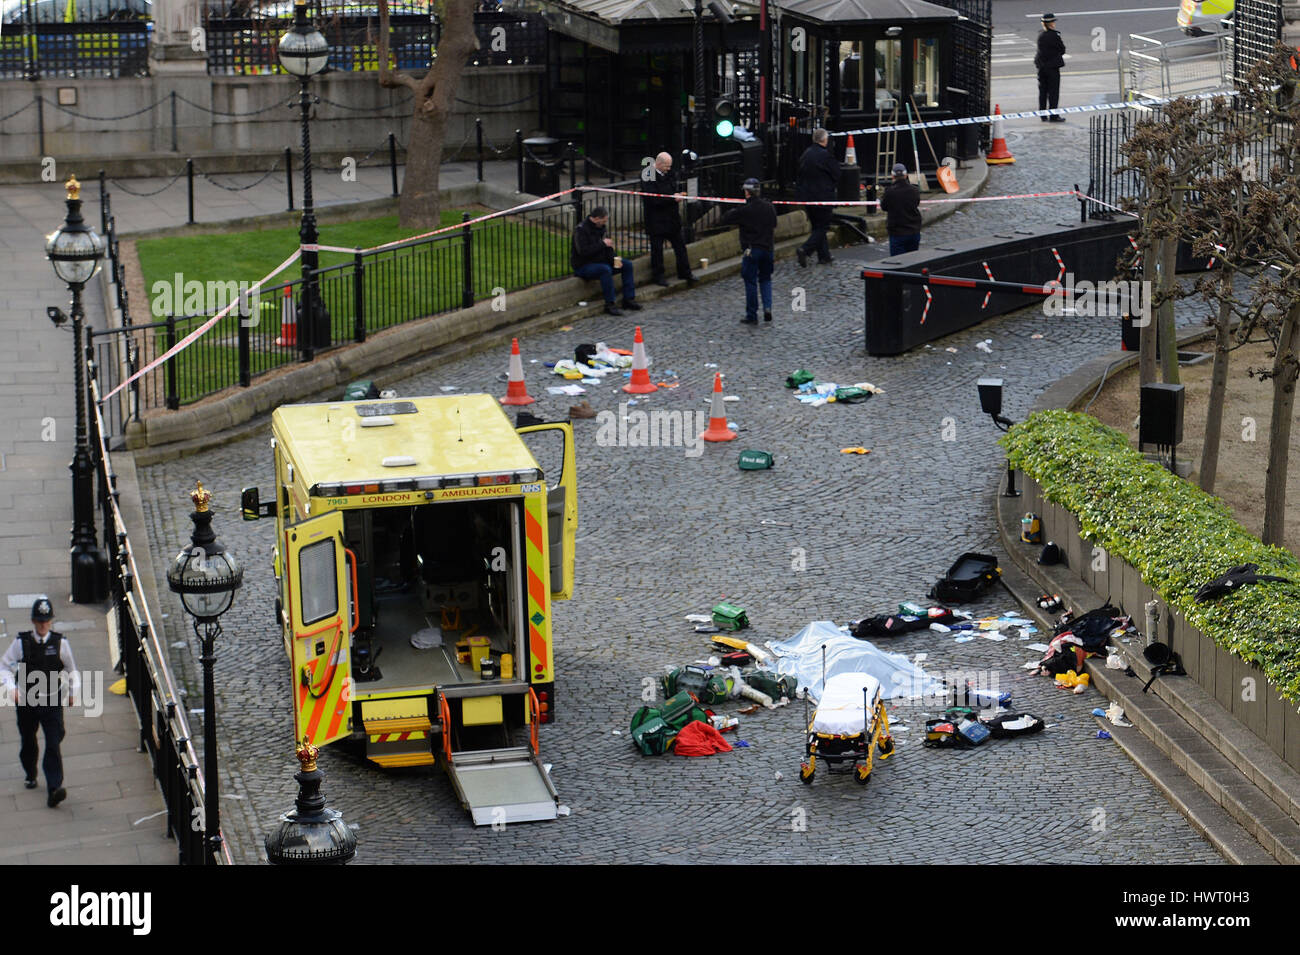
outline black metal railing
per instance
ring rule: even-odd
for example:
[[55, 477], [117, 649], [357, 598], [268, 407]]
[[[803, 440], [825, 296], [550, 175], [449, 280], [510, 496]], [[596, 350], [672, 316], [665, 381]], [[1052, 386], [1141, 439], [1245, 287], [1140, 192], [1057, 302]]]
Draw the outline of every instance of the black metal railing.
[[50, 77], [128, 77], [149, 75], [148, 55], [153, 23], [140, 19], [113, 19], [108, 13], [96, 20], [94, 8], [79, 22], [50, 22], [46, 11], [55, 5], [26, 0], [14, 5], [0, 5], [0, 16], [5, 20], [0, 26], [0, 79], [36, 79]]
[[[202, 12], [207, 48], [208, 73], [226, 75], [252, 75], [285, 72], [277, 57], [278, 40], [293, 22], [293, 4], [284, 1], [259, 5], [238, 1], [206, 3]], [[326, 71], [377, 72], [380, 23], [377, 4], [370, 2], [311, 0], [308, 5], [310, 15], [331, 46]], [[546, 58], [547, 30], [540, 16], [530, 13], [476, 12], [474, 21], [480, 48], [470, 56], [467, 66], [543, 64]], [[389, 66], [393, 69], [421, 72], [428, 69], [437, 46], [440, 25], [430, 5], [416, 0], [394, 0], [390, 4]]]
[[[1166, 111], [1156, 105], [1137, 112], [1119, 111], [1097, 114], [1090, 119], [1089, 158], [1090, 197], [1100, 202], [1088, 202], [1088, 217], [1093, 218], [1109, 218], [1128, 202], [1133, 203], [1135, 212], [1144, 199], [1144, 183], [1137, 170], [1123, 168], [1128, 165], [1121, 148], [1133, 133], [1137, 123], [1146, 120], [1160, 120]], [[1204, 175], [1217, 177], [1229, 164], [1242, 168], [1247, 180], [1269, 181], [1274, 174], [1275, 152], [1279, 140], [1289, 134], [1287, 128], [1276, 126], [1269, 130], [1261, 130], [1232, 153], [1218, 156]], [[1253, 114], [1235, 110], [1223, 120], [1215, 121], [1203, 132], [1207, 140], [1221, 139], [1235, 126], [1253, 122]], [[1209, 101], [1201, 104], [1202, 112], [1210, 110]]]
[[174, 681], [167, 662], [166, 643], [156, 628], [154, 610], [146, 597], [125, 522], [118, 507], [117, 480], [107, 442], [105, 423], [98, 410], [99, 387], [95, 377], [97, 363], [91, 363], [88, 391], [90, 442], [103, 530], [104, 548], [108, 558], [112, 621], [115, 625], [121, 671], [138, 720], [140, 751], [149, 755], [166, 807], [166, 835], [176, 840], [180, 865], [230, 864], [232, 860], [223, 840], [221, 853], [214, 858], [205, 843], [202, 815], [205, 802], [205, 786], [188, 721], [185, 701]]
[[[358, 251], [344, 261], [324, 265], [314, 272], [328, 321], [308, 330], [302, 320], [302, 276], [253, 290], [234, 283], [206, 283], [211, 309], [201, 314], [163, 314], [144, 324], [132, 319], [106, 181], [101, 176], [101, 215], [108, 246], [108, 267], [115, 286], [114, 299], [123, 316], [120, 327], [91, 332], [90, 345], [103, 395], [154, 362], [233, 300], [236, 306], [193, 343], [134, 380], [104, 405], [106, 443], [124, 434], [128, 424], [155, 410], [174, 410], [231, 387], [246, 387], [263, 375], [321, 351], [365, 340], [368, 335], [419, 318], [455, 311], [508, 292], [572, 275], [569, 256], [573, 229], [596, 205], [605, 205], [611, 213], [610, 234], [619, 253], [631, 259], [649, 250], [643, 226], [642, 180], [623, 180], [597, 190], [577, 181], [578, 158], [569, 151], [564, 188], [575, 190], [545, 203], [371, 251]], [[738, 152], [700, 157], [691, 173], [699, 177], [699, 194], [739, 197], [742, 172]], [[716, 203], [687, 203], [683, 220], [696, 235], [713, 228], [727, 207]]]

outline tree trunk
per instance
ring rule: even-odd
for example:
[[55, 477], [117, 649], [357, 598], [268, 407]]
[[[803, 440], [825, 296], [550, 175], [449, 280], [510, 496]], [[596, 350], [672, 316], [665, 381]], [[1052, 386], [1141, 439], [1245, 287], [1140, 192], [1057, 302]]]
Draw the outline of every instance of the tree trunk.
[[[1230, 340], [1231, 302], [1226, 298], [1220, 302], [1217, 320], [1214, 360], [1209, 394], [1199, 481], [1200, 488], [1208, 493], [1213, 493], [1216, 479], [1222, 429], [1222, 423], [1230, 354], [1229, 350]], [[1231, 288], [1232, 272], [1226, 270], [1222, 280]]]
[[[1149, 310], [1148, 317], [1140, 331], [1139, 378], [1141, 385], [1156, 382], [1156, 315]], [[1141, 246], [1142, 268], [1142, 280], [1146, 289], [1152, 289], [1155, 271], [1156, 249], [1150, 242], [1143, 242]], [[1148, 304], [1152, 296], [1148, 295]]]
[[[1158, 339], [1161, 344], [1160, 364], [1163, 382], [1167, 384], [1179, 384], [1178, 352], [1175, 319], [1175, 300], [1173, 293], [1177, 284], [1176, 272], [1179, 236], [1176, 232], [1160, 240], [1160, 258], [1159, 295], [1162, 299], [1157, 316]], [[1176, 184], [1168, 212], [1175, 222], [1180, 222], [1183, 191]]]
[[1262, 539], [1264, 543], [1284, 547], [1286, 494], [1291, 428], [1295, 397], [1295, 385], [1300, 369], [1300, 362], [1295, 353], [1297, 326], [1300, 321], [1300, 302], [1289, 307], [1281, 328], [1273, 368], [1273, 396], [1270, 426], [1268, 464], [1264, 496], [1264, 525]]
[[439, 175], [447, 121], [455, 103], [461, 76], [471, 53], [479, 47], [474, 28], [475, 0], [445, 0], [436, 57], [426, 76], [420, 80], [415, 89], [410, 137], [407, 146], [407, 162], [399, 205], [399, 225], [405, 228], [436, 228], [440, 223]]

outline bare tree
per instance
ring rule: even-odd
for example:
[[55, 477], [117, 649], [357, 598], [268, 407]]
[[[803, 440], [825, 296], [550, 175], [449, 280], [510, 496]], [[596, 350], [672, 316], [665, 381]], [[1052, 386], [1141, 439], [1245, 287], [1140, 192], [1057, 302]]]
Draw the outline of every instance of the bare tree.
[[1121, 147], [1128, 163], [1119, 171], [1134, 170], [1142, 177], [1144, 191], [1139, 214], [1139, 246], [1142, 252], [1143, 281], [1155, 283], [1150, 301], [1156, 312], [1155, 322], [1142, 327], [1139, 366], [1140, 383], [1145, 384], [1155, 380], [1155, 342], [1161, 342], [1160, 367], [1163, 382], [1175, 385], [1179, 380], [1174, 308], [1177, 299], [1186, 294], [1175, 277], [1179, 244], [1187, 236], [1188, 224], [1185, 203], [1194, 179], [1211, 165], [1215, 152], [1214, 137], [1206, 135], [1206, 120], [1199, 103], [1182, 97], [1166, 105], [1162, 117], [1137, 123], [1133, 133]]
[[442, 0], [434, 7], [441, 29], [431, 67], [419, 78], [389, 69], [390, 27], [388, 0], [378, 0], [380, 25], [378, 48], [380, 85], [386, 88], [408, 87], [413, 95], [411, 124], [406, 150], [405, 176], [399, 201], [399, 224], [404, 227], [436, 227], [440, 220], [439, 176], [447, 122], [455, 101], [459, 83], [469, 57], [479, 47], [474, 25], [475, 0]]
[[1296, 383], [1300, 373], [1300, 151], [1300, 92], [1291, 58], [1295, 52], [1279, 45], [1274, 54], [1257, 65], [1240, 92], [1238, 107], [1271, 136], [1275, 163], [1263, 181], [1254, 184], [1242, 207], [1242, 214], [1224, 238], [1221, 255], [1227, 268], [1258, 267], [1251, 285], [1251, 309], [1273, 345], [1271, 367], [1249, 371], [1272, 382], [1273, 390], [1264, 499], [1263, 542], [1284, 547], [1286, 488]]

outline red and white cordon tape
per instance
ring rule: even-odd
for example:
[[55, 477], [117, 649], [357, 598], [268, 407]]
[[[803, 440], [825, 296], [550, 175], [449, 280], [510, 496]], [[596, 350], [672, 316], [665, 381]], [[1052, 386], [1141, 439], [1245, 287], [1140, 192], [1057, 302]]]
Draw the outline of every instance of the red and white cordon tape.
[[[291, 265], [306, 251], [353, 254], [378, 252], [454, 231], [493, 219], [515, 214], [527, 209], [562, 198], [575, 192], [603, 192], [662, 199], [667, 197], [662, 194], [593, 186], [567, 189], [509, 208], [427, 232], [364, 249], [317, 244], [303, 245], [283, 262], [253, 285], [251, 291], [257, 292], [262, 285]], [[136, 380], [187, 348], [210, 330], [237, 305], [237, 301], [231, 303], [188, 334], [163, 354], [127, 378], [99, 400], [103, 404]], [[1066, 197], [1085, 199], [1122, 212], [1118, 207], [1087, 196], [1075, 190], [991, 196], [921, 200], [922, 205], [962, 202], [981, 202]], [[776, 205], [799, 206], [879, 206], [879, 200], [820, 201], [771, 200]], [[703, 196], [692, 197], [692, 201], [701, 201], [740, 204], [747, 200], [740, 198]], [[930, 293], [927, 287], [927, 312], [929, 307]]]
[[[189, 346], [213, 327], [234, 308], [238, 306], [243, 295], [230, 303], [201, 325], [192, 331], [163, 354], [130, 376], [100, 399], [101, 405], [131, 383]], [[296, 250], [278, 266], [251, 286], [250, 293], [256, 293], [266, 281], [278, 274], [295, 262], [301, 256], [301, 250]]]
[[922, 286], [925, 294], [926, 302], [920, 320], [920, 325], [924, 324], [932, 303], [932, 294], [928, 284]]
[[[981, 263], [990, 281], [995, 281], [995, 278], [987, 262], [985, 261]], [[987, 306], [991, 298], [992, 290], [990, 289], [985, 296], [981, 306], [981, 310], [984, 310]]]

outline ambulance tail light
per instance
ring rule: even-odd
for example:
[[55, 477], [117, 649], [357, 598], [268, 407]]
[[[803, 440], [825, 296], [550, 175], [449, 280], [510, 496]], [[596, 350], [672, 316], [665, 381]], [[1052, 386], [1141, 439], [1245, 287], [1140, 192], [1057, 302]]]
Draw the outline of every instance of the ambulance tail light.
[[539, 706], [539, 722], [545, 724], [551, 722], [550, 701], [550, 693], [547, 691], [540, 691], [537, 695]]

